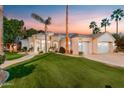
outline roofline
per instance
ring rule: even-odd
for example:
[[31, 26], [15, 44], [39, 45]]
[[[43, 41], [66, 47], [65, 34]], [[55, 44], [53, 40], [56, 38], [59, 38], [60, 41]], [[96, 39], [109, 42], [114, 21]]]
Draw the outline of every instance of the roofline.
[[95, 39], [99, 38], [103, 35], [107, 33], [115, 40], [116, 40], [112, 35], [110, 32], [104, 32], [103, 34], [95, 38]]

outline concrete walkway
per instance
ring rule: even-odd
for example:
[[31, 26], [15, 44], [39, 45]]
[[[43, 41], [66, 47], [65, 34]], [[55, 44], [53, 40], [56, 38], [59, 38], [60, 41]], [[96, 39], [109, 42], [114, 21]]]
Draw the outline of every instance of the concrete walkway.
[[29, 54], [25, 56], [14, 60], [9, 61], [5, 61], [4, 64], [0, 65], [0, 69], [1, 67], [2, 69], [14, 64], [22, 62], [29, 59], [33, 58], [36, 54]]
[[124, 67], [124, 53], [116, 53], [112, 54], [108, 54], [94, 55], [84, 55], [85, 58], [97, 61], [103, 63], [107, 64], [108, 65], [119, 67]]

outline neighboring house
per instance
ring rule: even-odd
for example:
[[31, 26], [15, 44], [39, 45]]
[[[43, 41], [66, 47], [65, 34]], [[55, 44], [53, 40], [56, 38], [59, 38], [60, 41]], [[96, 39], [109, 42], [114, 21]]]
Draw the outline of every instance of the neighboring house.
[[[109, 53], [113, 53], [114, 49], [115, 49], [114, 42], [115, 40], [113, 36], [108, 32], [105, 32], [101, 33], [94, 35], [93, 34], [89, 35], [72, 34], [69, 35], [69, 50], [72, 50], [73, 52], [73, 54], [78, 55], [80, 51], [81, 52], [84, 54], [98, 54]], [[22, 48], [25, 47], [27, 47], [28, 50], [32, 48], [33, 48], [33, 52], [37, 53], [41, 51], [45, 52], [45, 37], [44, 33], [40, 33], [33, 35], [34, 36], [27, 38], [29, 39], [25, 39], [21, 40]], [[65, 49], [66, 43], [65, 34], [58, 34], [52, 33], [48, 33], [48, 42], [47, 40], [48, 44], [48, 51], [51, 47], [52, 48], [57, 51], [58, 51], [60, 47], [64, 47]]]

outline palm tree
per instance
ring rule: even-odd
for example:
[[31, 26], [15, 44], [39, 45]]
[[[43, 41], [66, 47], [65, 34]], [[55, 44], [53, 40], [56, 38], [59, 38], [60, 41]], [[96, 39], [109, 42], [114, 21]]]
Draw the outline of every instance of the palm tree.
[[44, 27], [45, 31], [44, 29], [45, 33], [45, 53], [47, 53], [47, 26], [51, 24], [51, 17], [49, 17], [46, 19], [45, 20], [40, 16], [34, 13], [31, 14], [32, 18], [33, 18], [41, 23], [45, 24], [44, 25]]
[[95, 21], [92, 21], [89, 26], [90, 29], [93, 29], [97, 26]]
[[106, 31], [106, 26], [109, 26], [110, 24], [109, 19], [105, 18], [106, 19], [103, 19], [101, 23], [101, 27], [105, 27], [105, 33]]
[[68, 5], [66, 5], [66, 53], [69, 53], [68, 40], [69, 39], [68, 34]]
[[124, 16], [124, 10], [123, 10], [119, 8], [119, 9], [113, 11], [113, 14], [111, 15], [111, 19], [116, 21], [116, 32], [118, 35], [118, 23]]
[[93, 34], [96, 34], [100, 32], [100, 28], [99, 27], [95, 27], [93, 30]]
[[95, 21], [92, 21], [89, 26], [90, 30], [91, 28], [93, 32], [93, 34], [98, 34], [96, 33], [100, 32], [100, 29], [97, 25]]

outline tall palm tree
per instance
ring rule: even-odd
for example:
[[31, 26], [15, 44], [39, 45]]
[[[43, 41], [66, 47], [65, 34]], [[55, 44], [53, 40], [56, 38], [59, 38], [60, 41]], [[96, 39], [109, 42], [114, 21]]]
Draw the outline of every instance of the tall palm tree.
[[101, 27], [105, 27], [105, 33], [106, 31], [106, 27], [110, 25], [109, 19], [105, 18], [106, 19], [103, 19], [101, 23]]
[[69, 45], [68, 40], [69, 42], [68, 38], [69, 40], [68, 31], [68, 5], [66, 5], [66, 53], [69, 53], [69, 48], [68, 43]]
[[123, 10], [119, 8], [119, 9], [113, 11], [112, 16], [111, 14], [111, 19], [116, 21], [116, 32], [118, 35], [118, 23], [124, 16], [124, 10]]
[[51, 17], [49, 17], [46, 19], [45, 20], [40, 16], [34, 13], [31, 14], [32, 18], [33, 18], [41, 23], [45, 24], [44, 25], [45, 37], [45, 53], [47, 53], [47, 26], [51, 24]]
[[98, 34], [96, 33], [100, 32], [100, 29], [97, 25], [95, 21], [92, 21], [89, 26], [90, 30], [91, 28], [93, 32], [93, 34]]

